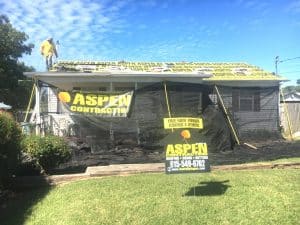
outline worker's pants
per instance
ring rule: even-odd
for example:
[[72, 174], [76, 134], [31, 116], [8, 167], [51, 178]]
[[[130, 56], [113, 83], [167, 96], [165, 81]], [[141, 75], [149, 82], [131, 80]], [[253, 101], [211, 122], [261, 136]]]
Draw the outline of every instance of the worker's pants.
[[45, 57], [46, 67], [48, 71], [52, 68], [52, 59], [53, 55], [49, 55]]

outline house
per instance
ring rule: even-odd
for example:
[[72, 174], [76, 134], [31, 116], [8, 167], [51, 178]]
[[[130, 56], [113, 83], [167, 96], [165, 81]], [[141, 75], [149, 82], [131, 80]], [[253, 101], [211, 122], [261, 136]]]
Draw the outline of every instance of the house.
[[[37, 126], [37, 132], [45, 133], [49, 132], [58, 135], [80, 138], [82, 145], [91, 150], [94, 155], [111, 149], [140, 147], [144, 150], [162, 149], [163, 145], [174, 139], [182, 141], [180, 130], [171, 128], [165, 130], [163, 122], [164, 118], [179, 118], [173, 123], [174, 127], [181, 122], [180, 118], [189, 118], [183, 124], [192, 130], [190, 141], [198, 142], [203, 139], [209, 146], [210, 151], [217, 151], [229, 148], [235, 143], [257, 131], [265, 131], [273, 133], [279, 133], [279, 85], [285, 79], [246, 63], [162, 62], [133, 62], [59, 61], [50, 72], [31, 72], [26, 75], [35, 79], [36, 83], [36, 99], [35, 116], [31, 119]], [[197, 118], [203, 119], [203, 130], [200, 122]], [[188, 121], [196, 122], [187, 125]]]

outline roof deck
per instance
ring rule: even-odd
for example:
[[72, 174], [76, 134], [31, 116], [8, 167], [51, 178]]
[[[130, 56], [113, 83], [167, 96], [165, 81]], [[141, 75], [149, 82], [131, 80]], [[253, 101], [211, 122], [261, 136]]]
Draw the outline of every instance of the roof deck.
[[63, 60], [56, 63], [51, 71], [45, 72], [35, 72], [25, 73], [26, 76], [35, 78], [51, 85], [67, 90], [77, 87], [99, 87], [99, 85], [107, 86], [112, 83], [116, 86], [128, 85], [131, 86], [136, 84], [162, 82], [167, 81], [174, 82], [197, 83], [210, 85], [241, 86], [278, 86], [281, 81], [286, 81], [286, 79], [269, 72], [263, 70], [256, 66], [245, 63], [216, 63], [194, 62], [132, 62], [120, 61], [116, 62], [94, 61], [67, 61]]
[[161, 74], [165, 76], [169, 76], [172, 74], [180, 76], [187, 74], [201, 75], [205, 80], [286, 80], [274, 74], [261, 69], [262, 68], [245, 63], [219, 63], [211, 62], [213, 63], [201, 62], [137, 62], [115, 61], [111, 62], [103, 61], [67, 61], [63, 60], [55, 64], [52, 71], [61, 72], [75, 72], [120, 74]]

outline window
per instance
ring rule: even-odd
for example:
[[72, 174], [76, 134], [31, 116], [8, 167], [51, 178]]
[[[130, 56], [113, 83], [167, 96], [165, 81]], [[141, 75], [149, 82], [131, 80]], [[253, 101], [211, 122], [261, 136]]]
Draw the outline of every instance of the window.
[[233, 111], [237, 112], [238, 111], [260, 111], [260, 89], [258, 88], [234, 88], [232, 92], [232, 103]]

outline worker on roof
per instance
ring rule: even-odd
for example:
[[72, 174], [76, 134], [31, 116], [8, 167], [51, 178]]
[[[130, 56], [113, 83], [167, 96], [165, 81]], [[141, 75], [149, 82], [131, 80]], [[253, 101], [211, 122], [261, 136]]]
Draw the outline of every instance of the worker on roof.
[[48, 71], [51, 69], [52, 65], [52, 61], [53, 55], [55, 55], [57, 59], [58, 56], [55, 44], [54, 45], [53, 39], [54, 38], [50, 37], [43, 41], [40, 47], [40, 51], [43, 56], [45, 57], [46, 67]]

